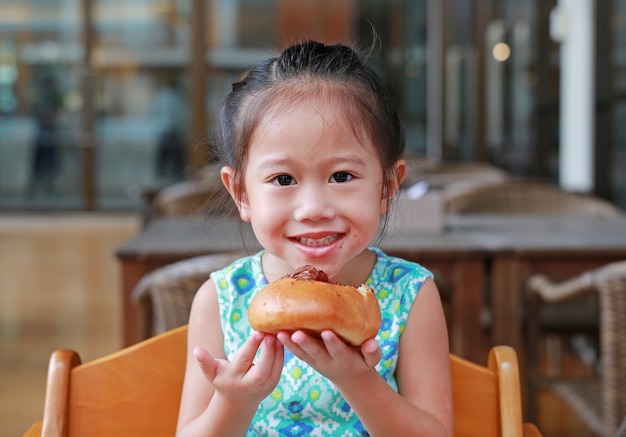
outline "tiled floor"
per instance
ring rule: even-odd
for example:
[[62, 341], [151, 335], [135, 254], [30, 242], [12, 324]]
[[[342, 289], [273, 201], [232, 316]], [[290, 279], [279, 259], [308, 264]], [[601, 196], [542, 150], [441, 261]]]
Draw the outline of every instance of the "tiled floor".
[[74, 216], [70, 215], [32, 216], [0, 215], [0, 437], [13, 437], [21, 435], [33, 421], [41, 418], [43, 407], [48, 357], [54, 349], [62, 347], [75, 348], [87, 360], [112, 352], [120, 347], [119, 293], [120, 285], [118, 267], [114, 255], [115, 249], [139, 230], [139, 217], [127, 215]]

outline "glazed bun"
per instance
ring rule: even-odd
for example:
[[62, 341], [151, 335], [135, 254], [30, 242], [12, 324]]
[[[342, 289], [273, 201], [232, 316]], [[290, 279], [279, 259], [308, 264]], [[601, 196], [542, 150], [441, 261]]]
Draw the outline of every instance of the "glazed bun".
[[312, 266], [303, 266], [296, 273], [281, 278], [267, 285], [252, 299], [248, 313], [249, 322], [252, 328], [258, 331], [274, 334], [280, 331], [290, 331], [301, 330], [317, 337], [324, 330], [331, 330], [347, 343], [354, 346], [359, 346], [366, 340], [375, 337], [381, 325], [381, 315], [378, 301], [371, 287], [362, 284], [359, 288], [329, 282], [326, 274]]

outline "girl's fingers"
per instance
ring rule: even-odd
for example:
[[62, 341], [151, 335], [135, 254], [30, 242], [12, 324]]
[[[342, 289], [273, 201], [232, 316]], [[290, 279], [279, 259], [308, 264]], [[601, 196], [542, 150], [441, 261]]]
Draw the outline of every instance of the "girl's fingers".
[[276, 347], [275, 350], [274, 364], [270, 373], [269, 377], [270, 381], [276, 381], [277, 384], [279, 381], [284, 363], [284, 346], [275, 338]]
[[284, 332], [280, 332], [277, 334], [277, 338], [281, 343], [286, 348], [295, 356], [305, 361], [310, 362], [310, 357], [306, 353], [300, 346], [300, 345], [293, 341], [292, 337], [295, 333]]
[[333, 331], [327, 330], [321, 333], [321, 337], [328, 353], [332, 358], [337, 359], [341, 359], [342, 356], [345, 356], [349, 346], [347, 346]]
[[234, 372], [241, 375], [245, 374], [252, 366], [256, 354], [265, 336], [265, 334], [255, 331], [246, 341], [233, 357], [231, 362]]
[[245, 378], [256, 380], [259, 382], [264, 382], [269, 379], [270, 380], [274, 377], [276, 367], [282, 369], [283, 362], [284, 360], [283, 347], [274, 336], [266, 336], [262, 342], [260, 354], [254, 366], [249, 371]]
[[193, 351], [194, 356], [195, 356], [202, 371], [212, 384], [219, 371], [221, 365], [219, 361], [212, 357], [206, 349], [200, 347], [196, 347]]
[[322, 339], [330, 357], [335, 360], [342, 361], [348, 361], [352, 355], [353, 357], [357, 349], [367, 367], [372, 368], [376, 366], [382, 357], [382, 352], [376, 339], [368, 339], [358, 348], [350, 346], [345, 343], [332, 331], [324, 331], [322, 334]]
[[294, 355], [299, 356], [293, 352], [297, 351], [296, 350], [300, 349], [298, 345], [293, 342], [291, 338], [291, 333], [283, 331], [280, 331], [276, 336], [283, 346], [289, 349]]
[[370, 339], [361, 344], [361, 352], [368, 367], [373, 368], [379, 363], [382, 358], [382, 351], [378, 343], [375, 339]]
[[319, 340], [312, 337], [301, 331], [296, 331], [290, 334], [288, 333], [279, 333], [278, 338], [284, 346], [292, 352], [296, 356], [312, 365], [321, 360], [328, 359], [329, 355], [324, 344]]

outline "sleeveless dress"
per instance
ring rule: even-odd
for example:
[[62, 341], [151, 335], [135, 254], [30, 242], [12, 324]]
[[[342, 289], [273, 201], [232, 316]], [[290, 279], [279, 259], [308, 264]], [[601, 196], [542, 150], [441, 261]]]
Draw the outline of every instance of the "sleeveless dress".
[[[248, 431], [248, 436], [368, 436], [367, 432], [359, 419], [332, 383], [307, 364], [285, 349], [284, 365], [279, 383], [273, 392], [261, 403]], [[375, 368], [394, 390], [398, 390], [395, 374], [398, 356], [398, 343], [405, 326], [412, 305], [424, 281], [433, 274], [416, 263], [388, 256], [377, 248], [369, 248], [377, 254], [376, 263], [366, 283], [376, 291], [381, 310], [382, 324], [376, 338], [382, 350], [382, 359]], [[217, 288], [226, 357], [230, 359], [252, 333], [247, 318], [247, 309], [252, 298], [267, 282], [260, 267], [263, 250], [256, 254], [236, 261], [229, 266], [210, 274]]]

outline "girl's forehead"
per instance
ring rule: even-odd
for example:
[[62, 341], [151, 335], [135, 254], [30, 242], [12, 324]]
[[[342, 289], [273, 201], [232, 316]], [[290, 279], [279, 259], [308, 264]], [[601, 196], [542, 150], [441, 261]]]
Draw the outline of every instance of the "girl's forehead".
[[257, 107], [258, 111], [248, 136], [244, 158], [244, 168], [251, 154], [264, 153], [260, 150], [276, 149], [276, 144], [283, 144], [284, 148], [279, 151], [292, 153], [297, 146], [302, 152], [308, 149], [309, 153], [319, 153], [323, 146], [332, 143], [336, 145], [335, 149], [327, 150], [320, 153], [329, 153], [347, 149], [343, 146], [349, 144], [365, 151], [378, 161], [380, 160], [379, 150], [372, 140], [367, 112], [348, 89], [335, 85], [322, 84], [318, 87], [313, 87], [306, 83], [303, 87], [291, 86], [277, 90], [270, 94], [268, 99], [262, 99], [263, 104]]
[[331, 144], [338, 147], [334, 151], [338, 152], [345, 147], [354, 146], [365, 150], [369, 153], [374, 151], [374, 146], [370, 140], [368, 133], [358, 121], [351, 117], [339, 106], [317, 101], [313, 101], [308, 104], [279, 104], [270, 109], [262, 116], [252, 134], [249, 146], [249, 151], [261, 147], [279, 148], [283, 146], [291, 148], [298, 148], [302, 151], [323, 148]]
[[321, 123], [323, 130], [329, 133], [349, 133], [355, 136], [361, 142], [369, 142], [369, 132], [362, 114], [344, 99], [332, 99], [327, 95], [301, 95], [294, 98], [276, 99], [262, 112], [254, 128], [254, 132], [266, 130], [289, 123], [299, 123], [305, 127], [313, 123]]

